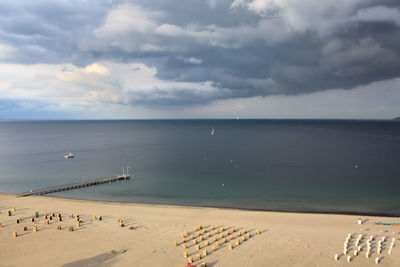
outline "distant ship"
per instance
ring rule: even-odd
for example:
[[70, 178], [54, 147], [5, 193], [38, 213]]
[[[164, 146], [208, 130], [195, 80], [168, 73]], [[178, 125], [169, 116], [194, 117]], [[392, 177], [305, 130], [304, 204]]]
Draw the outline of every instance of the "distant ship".
[[213, 135], [214, 135], [214, 129], [213, 127], [210, 134]]
[[66, 159], [73, 158], [75, 157], [71, 152], [69, 153], [63, 157]]

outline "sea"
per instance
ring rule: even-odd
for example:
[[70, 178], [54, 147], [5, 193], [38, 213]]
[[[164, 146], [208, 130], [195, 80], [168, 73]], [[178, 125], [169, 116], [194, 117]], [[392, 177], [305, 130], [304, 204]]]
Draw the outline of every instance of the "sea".
[[[241, 120], [144, 120], [72, 121], [0, 121], [0, 192], [17, 194], [39, 189], [119, 175], [128, 170], [133, 179], [116, 183], [106, 184], [49, 194], [53, 197], [102, 201], [229, 208], [276, 211], [400, 216], [400, 121], [386, 120]], [[72, 159], [63, 159], [70, 152], [76, 156]]]

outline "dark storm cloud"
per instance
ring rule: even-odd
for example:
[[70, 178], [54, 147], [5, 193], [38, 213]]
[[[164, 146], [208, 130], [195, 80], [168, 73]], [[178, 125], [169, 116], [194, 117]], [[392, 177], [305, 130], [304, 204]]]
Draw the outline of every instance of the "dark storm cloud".
[[[136, 105], [157, 106], [202, 104], [218, 99], [286, 94], [293, 95], [337, 88], [348, 89], [373, 82], [400, 76], [400, 19], [396, 19], [396, 14], [400, 14], [400, 3], [396, 1], [359, 1], [341, 6], [333, 1], [327, 1], [325, 5], [305, 11], [289, 1], [283, 4], [278, 1], [265, 1], [265, 6], [253, 5], [252, 1], [223, 0], [219, 1], [158, 1], [154, 0], [122, 1], [92, 1], [17, 1], [7, 1], [0, 3], [0, 43], [18, 49], [13, 57], [0, 57], [3, 62], [28, 63], [71, 63], [81, 67], [102, 60], [122, 63], [139, 62], [157, 68], [157, 77], [162, 80], [190, 83], [212, 82], [215, 89], [206, 94], [191, 89], [164, 91], [152, 90], [136, 93], [135, 100], [126, 102]], [[304, 0], [300, 4], [314, 6], [315, 2]], [[297, 16], [291, 17], [294, 12]]]

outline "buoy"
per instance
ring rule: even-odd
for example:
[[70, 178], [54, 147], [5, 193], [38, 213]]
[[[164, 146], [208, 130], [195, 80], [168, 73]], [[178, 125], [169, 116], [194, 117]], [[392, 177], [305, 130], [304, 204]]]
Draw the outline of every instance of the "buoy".
[[200, 245], [196, 245], [196, 250], [200, 250]]
[[188, 256], [188, 252], [184, 252], [183, 255], [186, 259]]
[[378, 264], [380, 263], [380, 258], [378, 257], [375, 258], [375, 263]]
[[214, 245], [212, 248], [214, 252], [215, 251], [217, 250], [217, 246]]
[[337, 254], [335, 254], [334, 258], [336, 261], [339, 260], [339, 255]]
[[351, 256], [348, 256], [347, 258], [347, 262], [351, 262], [352, 259]]
[[174, 245], [177, 246], [178, 246], [178, 242], [176, 241], [174, 241]]
[[17, 237], [17, 232], [13, 232], [13, 236], [14, 238]]
[[37, 231], [37, 227], [35, 225], [33, 228], [34, 233], [35, 232]]
[[203, 255], [206, 256], [207, 256], [208, 252], [207, 250], [203, 250]]

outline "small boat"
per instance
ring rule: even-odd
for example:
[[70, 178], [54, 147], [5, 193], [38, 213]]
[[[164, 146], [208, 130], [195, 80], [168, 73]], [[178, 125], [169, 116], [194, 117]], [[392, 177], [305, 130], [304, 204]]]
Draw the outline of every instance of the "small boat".
[[212, 128], [211, 133], [211, 135], [214, 135], [214, 128]]
[[66, 159], [73, 158], [75, 157], [71, 152], [66, 155], [64, 155], [65, 160]]

